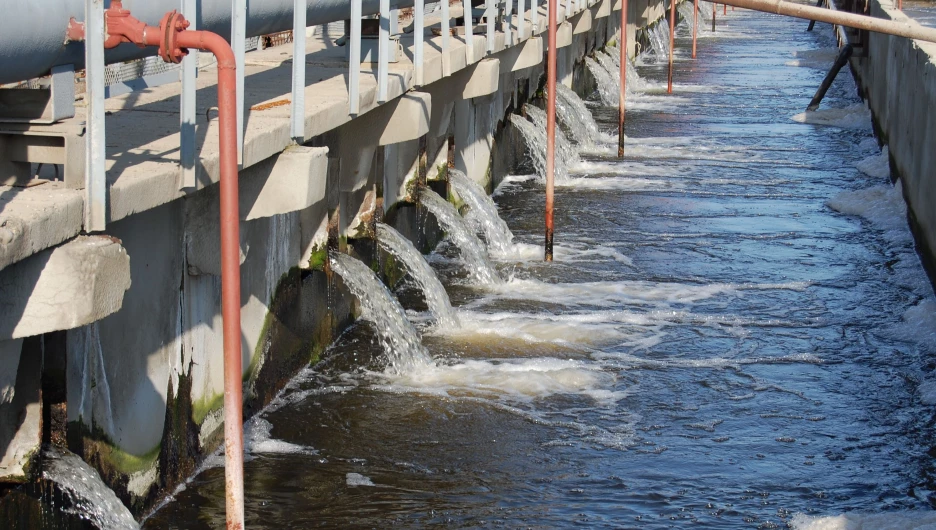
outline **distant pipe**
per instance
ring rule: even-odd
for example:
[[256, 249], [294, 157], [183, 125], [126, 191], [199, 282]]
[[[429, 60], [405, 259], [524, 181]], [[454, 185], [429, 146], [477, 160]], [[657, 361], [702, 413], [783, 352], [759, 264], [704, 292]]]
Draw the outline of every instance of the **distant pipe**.
[[714, 33], [716, 30], [716, 23], [717, 7], [717, 3], [716, 5], [713, 1], [712, 9], [711, 30]]
[[557, 47], [557, 6], [558, 0], [548, 0], [548, 42], [547, 65], [547, 144], [546, 163], [545, 248], [545, 261], [549, 262], [553, 261], [553, 234], [554, 230], [553, 221], [554, 184], [555, 168], [555, 139], [556, 117]]
[[619, 70], [620, 82], [619, 105], [619, 115], [618, 157], [623, 159], [624, 153], [625, 130], [626, 98], [626, 75], [628, 56], [628, 40], [627, 33], [628, 11], [628, 0], [622, 0], [621, 17], [621, 40], [619, 44], [620, 56], [620, 66]]
[[692, 36], [692, 58], [695, 59], [696, 57], [697, 30], [698, 22], [698, 0], [693, 0], [693, 13]]
[[782, 0], [723, 0], [730, 5], [759, 11], [828, 23], [874, 32], [920, 40], [928, 42], [936, 42], [936, 29], [922, 26], [909, 22], [900, 22], [876, 18], [869, 16], [813, 7], [794, 3]]
[[[236, 106], [236, 62], [234, 52], [226, 40], [217, 34], [206, 31], [187, 31], [190, 23], [180, 14], [173, 10], [164, 15], [158, 27], [150, 26], [132, 16], [129, 10], [123, 9], [121, 0], [113, 0], [105, 12], [106, 48], [113, 48], [122, 43], [158, 47], [158, 55], [166, 62], [179, 64], [191, 48], [213, 53], [217, 59], [220, 162], [220, 209], [224, 386], [225, 477], [227, 529], [239, 530], [244, 528], [243, 465], [242, 374], [240, 320], [240, 275]], [[73, 26], [70, 31], [76, 36], [84, 31], [78, 26]]]
[[727, 15], [727, 4], [723, 4], [723, 15]]
[[670, 0], [670, 18], [669, 22], [670, 26], [670, 33], [668, 71], [668, 78], [667, 93], [671, 95], [673, 86], [673, 76], [675, 44], [675, 5], [677, 0]]
[[[85, 19], [84, 0], [0, 0], [3, 14], [0, 21], [0, 85], [46, 75], [53, 66], [72, 65], [77, 69], [84, 68], [84, 53], [82, 43], [68, 38], [66, 29], [71, 19], [81, 22]], [[253, 37], [293, 29], [293, 0], [252, 0], [248, 6], [246, 36]], [[198, 28], [229, 38], [231, 30], [231, 0], [198, 0]], [[305, 0], [308, 26], [318, 25], [348, 19], [348, 0]], [[165, 13], [180, 6], [180, 0], [123, 0], [123, 6], [134, 13], [134, 17], [153, 27], [157, 26]], [[153, 48], [143, 48], [126, 43], [106, 51], [105, 63], [127, 61], [153, 55]], [[378, 0], [363, 0], [363, 15], [375, 14], [378, 9]], [[411, 7], [414, 0], [391, 0], [391, 8]]]

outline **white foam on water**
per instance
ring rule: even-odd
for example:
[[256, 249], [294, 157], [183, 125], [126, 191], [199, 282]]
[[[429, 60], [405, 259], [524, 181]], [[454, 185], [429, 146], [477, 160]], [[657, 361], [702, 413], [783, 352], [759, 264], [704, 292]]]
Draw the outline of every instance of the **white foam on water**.
[[794, 51], [793, 55], [796, 59], [788, 61], [785, 64], [789, 66], [794, 66], [814, 68], [824, 70], [830, 69], [839, 52], [839, 48], [822, 48], [818, 49]]
[[868, 176], [882, 179], [890, 177], [889, 154], [889, 148], [885, 145], [883, 149], [878, 155], [870, 156], [857, 163], [855, 167], [860, 171]]
[[781, 284], [742, 284], [720, 283], [697, 285], [692, 284], [639, 281], [565, 283], [548, 283], [533, 279], [514, 279], [488, 290], [493, 297], [507, 299], [522, 299], [565, 304], [567, 305], [616, 306], [623, 304], [690, 304], [724, 295], [740, 296], [743, 291], [754, 290], [785, 290], [802, 291], [809, 287], [809, 282], [792, 282]]
[[492, 312], [480, 312], [461, 309], [458, 316], [462, 324], [460, 329], [432, 329], [431, 334], [469, 341], [477, 339], [490, 340], [494, 338], [518, 340], [531, 344], [543, 343], [576, 348], [589, 347], [621, 341], [627, 338], [628, 334], [620, 328], [622, 324], [649, 325], [653, 323], [652, 319], [643, 317], [637, 314], [625, 314], [621, 312], [603, 312], [575, 313], [556, 315], [544, 313]]
[[598, 365], [583, 361], [548, 358], [493, 361], [483, 360], [466, 360], [451, 364], [443, 364], [414, 371], [408, 374], [385, 376], [388, 390], [431, 394], [446, 397], [471, 397], [510, 402], [527, 402], [555, 395], [583, 395], [605, 404], [610, 404], [623, 397], [625, 393], [606, 390], [615, 383], [615, 375], [602, 371]]
[[919, 385], [917, 390], [920, 395], [920, 401], [926, 405], [936, 405], [936, 379], [927, 379]]
[[276, 439], [271, 436], [272, 423], [257, 415], [252, 418], [245, 424], [244, 435], [244, 449], [247, 454], [298, 454], [315, 455], [319, 452], [312, 448]]
[[905, 241], [911, 238], [906, 219], [906, 205], [903, 198], [902, 187], [898, 181], [897, 186], [881, 185], [859, 190], [840, 192], [826, 202], [829, 207], [843, 214], [864, 217], [876, 228], [888, 232], [888, 236], [893, 236], [899, 241]]
[[346, 474], [346, 482], [347, 486], [352, 487], [367, 486], [371, 487], [375, 486], [371, 479], [361, 474], [352, 472]]
[[627, 177], [619, 176], [605, 177], [571, 177], [555, 183], [556, 187], [575, 189], [583, 189], [599, 191], [603, 190], [634, 191], [666, 191], [684, 189], [684, 185], [670, 180], [635, 177]]
[[[612, 260], [625, 265], [633, 267], [633, 260], [614, 248], [600, 245], [593, 246], [581, 245], [576, 246], [564, 245], [554, 245], [554, 256], [557, 261], [594, 262]], [[494, 258], [503, 261], [543, 261], [544, 249], [542, 245], [514, 242], [507, 252], [493, 254]]]
[[798, 530], [936, 530], [936, 511], [919, 511], [915, 512], [905, 511], [903, 512], [890, 512], [875, 514], [867, 514], [847, 513], [835, 516], [810, 516], [798, 513], [792, 519], [790, 523], [793, 529]]
[[808, 124], [828, 126], [851, 129], [862, 129], [866, 130], [872, 128], [871, 115], [870, 111], [865, 103], [860, 103], [843, 108], [821, 109], [814, 111], [809, 111], [794, 115], [791, 119], [796, 122]]
[[864, 139], [860, 142], [858, 146], [860, 151], [877, 153], [881, 151], [881, 148], [879, 147], [877, 139], [873, 137]]
[[[901, 317], [901, 322], [895, 325], [890, 331], [889, 335], [898, 340], [906, 340], [911, 337], [913, 342], [930, 352], [936, 351], [936, 300], [931, 295], [904, 311]], [[921, 270], [916, 273], [923, 274]]]

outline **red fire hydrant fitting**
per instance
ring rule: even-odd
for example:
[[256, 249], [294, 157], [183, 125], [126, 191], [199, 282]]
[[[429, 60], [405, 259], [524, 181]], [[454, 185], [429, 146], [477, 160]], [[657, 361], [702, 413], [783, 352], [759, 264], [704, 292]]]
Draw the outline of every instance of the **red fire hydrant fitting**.
[[[226, 512], [228, 529], [242, 529], [244, 525], [243, 467], [242, 372], [240, 319], [240, 281], [236, 93], [236, 60], [230, 44], [217, 34], [204, 31], [188, 31], [190, 24], [181, 14], [174, 11], [166, 13], [158, 27], [149, 26], [132, 16], [129, 11], [124, 9], [120, 0], [113, 0], [105, 13], [106, 38], [104, 48], [113, 48], [122, 43], [132, 43], [141, 47], [157, 46], [159, 55], [165, 62], [178, 63], [187, 55], [189, 49], [198, 49], [213, 53], [217, 60], [220, 151], [220, 212], [224, 373], [224, 401]], [[84, 40], [84, 27], [72, 22], [66, 32], [71, 40]]]

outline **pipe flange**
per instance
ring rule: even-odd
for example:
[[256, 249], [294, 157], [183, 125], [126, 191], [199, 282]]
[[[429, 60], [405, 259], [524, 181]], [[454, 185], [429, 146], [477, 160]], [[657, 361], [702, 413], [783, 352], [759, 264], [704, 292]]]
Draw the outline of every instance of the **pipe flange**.
[[174, 63], [180, 63], [189, 51], [185, 48], [178, 46], [177, 41], [177, 37], [179, 33], [186, 30], [190, 24], [181, 13], [174, 10], [165, 14], [160, 23], [160, 30], [163, 35], [162, 41], [160, 41], [158, 54], [165, 62]]

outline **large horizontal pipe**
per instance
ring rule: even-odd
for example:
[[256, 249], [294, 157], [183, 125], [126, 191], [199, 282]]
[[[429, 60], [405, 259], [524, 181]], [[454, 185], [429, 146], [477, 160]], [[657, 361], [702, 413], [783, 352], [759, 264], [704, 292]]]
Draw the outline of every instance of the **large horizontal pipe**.
[[[79, 68], [83, 68], [83, 42], [66, 43], [66, 31], [71, 17], [80, 22], [84, 20], [84, 0], [0, 0], [0, 84], [15, 82], [44, 75], [54, 66], [72, 64]], [[252, 0], [248, 3], [247, 36], [255, 36], [293, 29], [293, 0]], [[197, 16], [193, 17], [197, 28], [219, 34], [229, 40], [231, 21], [231, 0], [200, 0]], [[350, 14], [350, 2], [346, 0], [307, 0], [307, 23], [311, 26], [347, 19]], [[180, 8], [180, 0], [123, 0], [123, 6], [148, 25], [157, 26], [165, 12]], [[154, 48], [140, 48], [132, 44], [125, 44], [106, 52], [106, 62], [111, 63], [139, 58], [155, 54]], [[363, 15], [378, 13], [378, 0], [363, 0]], [[393, 7], [411, 7], [414, 0], [390, 0]]]
[[936, 42], [936, 29], [928, 28], [909, 22], [899, 22], [862, 15], [804, 5], [782, 0], [718, 0], [719, 3], [765, 12], [845, 26], [880, 33], [922, 40], [929, 42]]

